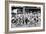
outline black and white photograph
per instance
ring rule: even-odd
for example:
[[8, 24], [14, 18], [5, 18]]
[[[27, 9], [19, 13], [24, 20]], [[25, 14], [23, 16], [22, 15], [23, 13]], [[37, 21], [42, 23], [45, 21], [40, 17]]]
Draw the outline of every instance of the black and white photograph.
[[23, 6], [24, 7], [18, 6], [19, 7], [12, 6], [11, 9], [12, 10], [11, 13], [12, 17], [11, 15], [11, 24], [12, 22], [11, 26], [12, 28], [17, 27], [40, 27], [41, 21], [41, 8], [39, 7], [35, 7]]
[[9, 3], [9, 29], [10, 31], [14, 31], [15, 29], [15, 31], [26, 30], [34, 30], [39, 29], [43, 29], [43, 5], [35, 4], [22, 4], [16, 3], [18, 4], [14, 3]]

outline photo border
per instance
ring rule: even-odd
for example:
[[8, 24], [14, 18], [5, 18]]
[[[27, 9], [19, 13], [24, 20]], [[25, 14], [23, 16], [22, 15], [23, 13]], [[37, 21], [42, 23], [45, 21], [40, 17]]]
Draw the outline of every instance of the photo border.
[[[29, 2], [17, 1], [5, 1], [5, 32], [6, 34], [9, 33], [7, 34], [12, 33], [19, 33], [30, 32], [36, 32], [45, 31], [45, 3], [35, 2]], [[8, 24], [9, 20], [8, 17], [9, 19], [9, 8], [8, 10], [9, 6], [9, 3], [17, 3], [28, 4], [32, 4], [36, 5], [34, 4], [39, 5], [43, 5], [43, 29], [35, 30], [29, 30], [17, 31], [9, 32], [9, 22]]]

